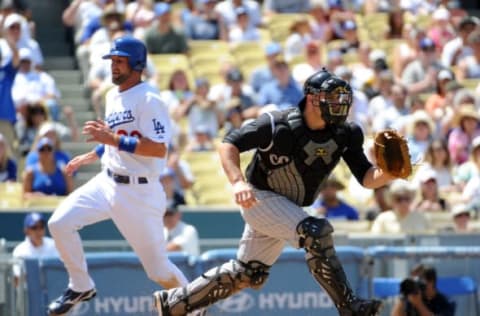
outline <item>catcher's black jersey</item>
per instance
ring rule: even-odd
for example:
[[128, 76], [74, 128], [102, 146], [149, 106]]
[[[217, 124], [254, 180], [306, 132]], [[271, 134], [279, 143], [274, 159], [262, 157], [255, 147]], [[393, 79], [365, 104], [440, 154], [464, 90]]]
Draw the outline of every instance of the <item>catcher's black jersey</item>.
[[273, 191], [286, 197], [301, 206], [307, 206], [312, 204], [321, 188], [322, 183], [332, 171], [342, 157], [358, 181], [362, 184], [364, 175], [371, 166], [363, 151], [363, 134], [359, 126], [353, 123], [348, 123], [337, 127], [329, 126], [321, 130], [311, 130], [306, 126], [300, 109], [296, 108], [279, 112], [265, 113], [251, 123], [227, 135], [223, 141], [233, 144], [242, 152], [253, 149], [257, 149], [246, 171], [246, 176], [249, 182], [258, 189]]

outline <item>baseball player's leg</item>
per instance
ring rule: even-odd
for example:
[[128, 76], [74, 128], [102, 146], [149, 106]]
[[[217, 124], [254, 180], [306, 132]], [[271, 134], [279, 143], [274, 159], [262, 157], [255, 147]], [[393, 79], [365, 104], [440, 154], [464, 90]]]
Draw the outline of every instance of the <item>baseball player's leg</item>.
[[109, 206], [102, 185], [108, 185], [102, 175], [101, 173], [91, 180], [68, 196], [57, 208], [49, 220], [48, 224], [50, 232], [53, 237], [60, 256], [66, 267], [69, 277], [69, 282], [67, 291], [48, 306], [50, 315], [60, 315], [71, 309], [74, 305], [80, 301], [89, 299], [95, 295], [94, 282], [90, 277], [87, 270], [87, 266], [78, 230], [85, 226], [104, 220], [108, 218]]
[[[256, 196], [259, 201], [256, 206], [242, 213], [245, 220], [256, 232], [276, 238], [282, 238], [289, 242], [292, 246], [304, 248], [307, 252], [306, 256], [309, 269], [316, 280], [329, 294], [342, 315], [351, 315], [352, 311], [357, 315], [373, 315], [379, 307], [379, 301], [365, 301], [357, 299], [354, 295], [340, 262], [335, 254], [332, 237], [333, 229], [327, 220], [318, 218], [310, 217], [303, 209], [284, 197], [268, 191], [257, 191]], [[271, 264], [274, 258], [262, 257], [259, 251], [265, 251], [268, 256], [268, 250], [263, 250], [262, 238], [253, 238], [253, 240], [245, 245], [245, 250], [244, 260], [248, 260], [252, 254], [257, 258], [261, 258], [267, 264]], [[242, 238], [242, 243], [246, 239]]]
[[180, 286], [185, 286], [188, 282], [184, 275], [168, 258], [163, 232], [163, 217], [165, 210], [165, 196], [159, 182], [149, 184], [132, 184], [127, 186], [118, 185], [117, 190], [118, 196], [114, 203], [111, 218], [119, 230], [139, 257], [148, 277], [165, 288], [170, 288]]
[[322, 218], [307, 217], [298, 224], [297, 229], [299, 236], [299, 246], [303, 248], [307, 251], [306, 258], [309, 269], [317, 282], [322, 286], [332, 299], [341, 315], [351, 315], [364, 316], [376, 315], [381, 306], [381, 302], [374, 300], [363, 300], [356, 297], [353, 292], [350, 286], [340, 261], [336, 255], [332, 238], [333, 228], [327, 220]]

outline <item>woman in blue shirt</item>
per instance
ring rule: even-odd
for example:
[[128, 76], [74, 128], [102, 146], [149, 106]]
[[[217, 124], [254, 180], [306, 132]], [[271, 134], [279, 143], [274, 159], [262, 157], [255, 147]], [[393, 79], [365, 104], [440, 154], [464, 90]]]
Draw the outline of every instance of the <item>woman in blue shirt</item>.
[[9, 149], [6, 138], [0, 132], [0, 182], [13, 181], [13, 182], [17, 180], [17, 165], [15, 161], [11, 158]]
[[47, 137], [43, 137], [38, 142], [36, 147], [39, 157], [38, 163], [35, 164], [26, 168], [23, 178], [23, 188], [25, 194], [33, 193], [37, 194], [65, 196], [72, 192], [73, 188], [73, 181], [72, 177], [66, 174], [63, 168], [62, 168], [56, 163], [53, 152], [54, 150], [54, 143]]

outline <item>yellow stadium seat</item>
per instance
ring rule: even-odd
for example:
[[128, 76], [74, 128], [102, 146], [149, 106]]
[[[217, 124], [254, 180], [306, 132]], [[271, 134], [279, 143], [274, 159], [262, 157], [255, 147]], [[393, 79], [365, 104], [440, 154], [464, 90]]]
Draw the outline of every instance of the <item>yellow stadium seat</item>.
[[470, 90], [475, 91], [477, 87], [478, 87], [480, 83], [480, 79], [476, 78], [466, 78], [468, 79], [464, 79], [460, 82], [466, 89]]
[[65, 197], [56, 196], [52, 196], [48, 195], [49, 196], [33, 196], [28, 198], [24, 200], [23, 206], [25, 207], [34, 208], [40, 208], [55, 209]]
[[260, 56], [264, 57], [264, 53], [262, 47], [259, 42], [255, 42], [251, 41], [253, 42], [244, 42], [238, 43], [232, 46], [231, 48], [231, 52], [234, 57], [238, 59], [243, 57], [244, 56]]
[[218, 53], [225, 54], [229, 54], [230, 49], [228, 43], [224, 41], [216, 40], [190, 40], [188, 43], [190, 54], [190, 56], [201, 55], [208, 55], [213, 53], [220, 54]]
[[149, 56], [158, 72], [164, 69], [182, 69], [184, 70], [189, 69], [189, 62], [187, 56], [183, 54], [155, 54]]

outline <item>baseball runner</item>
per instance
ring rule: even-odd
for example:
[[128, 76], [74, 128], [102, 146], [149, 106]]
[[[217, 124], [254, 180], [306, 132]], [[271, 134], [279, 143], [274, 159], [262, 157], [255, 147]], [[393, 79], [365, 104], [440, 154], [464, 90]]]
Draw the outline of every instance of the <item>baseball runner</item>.
[[[287, 242], [297, 248], [305, 248], [308, 267], [315, 280], [322, 286], [332, 299], [341, 316], [377, 315], [382, 302], [357, 298], [351, 288], [334, 248], [332, 237], [333, 227], [326, 219], [311, 217], [301, 208], [312, 204], [322, 184], [342, 157], [358, 181], [367, 188], [383, 186], [395, 177], [370, 164], [363, 151], [363, 134], [358, 124], [345, 122], [352, 102], [352, 90], [348, 83], [323, 69], [310, 77], [304, 85], [305, 96], [296, 108], [278, 112], [265, 113], [249, 124], [227, 135], [219, 148], [220, 158], [225, 172], [232, 185], [236, 202], [241, 208], [241, 212], [246, 224], [237, 254], [237, 259], [223, 264], [206, 272], [185, 287], [154, 292], [154, 300], [160, 316], [179, 316], [226, 298], [247, 287], [258, 289], [266, 282], [270, 268], [278, 258]], [[257, 149], [247, 169], [245, 179], [241, 172], [239, 152]]]
[[67, 172], [72, 173], [81, 166], [95, 161], [101, 157], [102, 171], [88, 182], [68, 196], [57, 208], [48, 223], [50, 231], [69, 275], [68, 289], [48, 306], [48, 315], [65, 315], [77, 302], [91, 300], [96, 294], [95, 285], [88, 273], [85, 259], [78, 230], [87, 225], [111, 218], [138, 256], [149, 278], [166, 288], [185, 286], [188, 282], [182, 272], [168, 259], [163, 232], [163, 218], [166, 207], [166, 197], [158, 177], [166, 164], [167, 147], [171, 134], [167, 110], [153, 88], [141, 81], [141, 75], [146, 63], [146, 49], [143, 43], [131, 37], [121, 37], [115, 40], [110, 52], [102, 58], [111, 60], [112, 82], [119, 87], [110, 91], [106, 94], [106, 121], [87, 121], [82, 132], [90, 137], [86, 141], [95, 141], [101, 143], [93, 151], [73, 158], [66, 166]]

